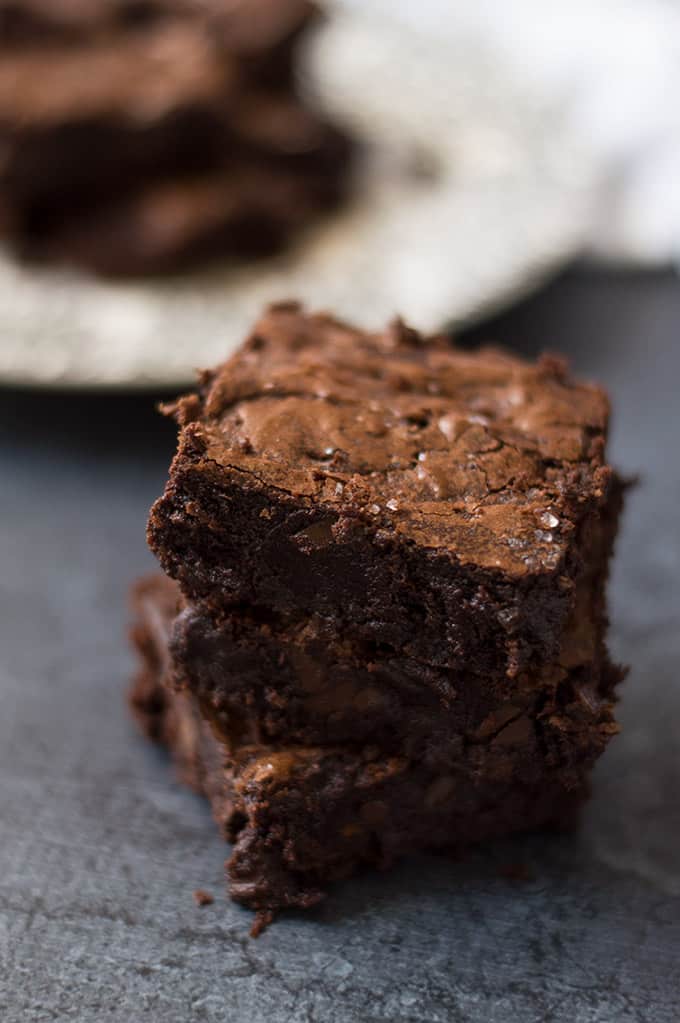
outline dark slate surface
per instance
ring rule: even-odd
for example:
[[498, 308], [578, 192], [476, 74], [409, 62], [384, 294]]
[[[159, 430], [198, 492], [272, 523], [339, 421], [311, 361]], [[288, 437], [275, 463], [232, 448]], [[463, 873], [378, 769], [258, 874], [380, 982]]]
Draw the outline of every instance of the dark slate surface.
[[[174, 784], [164, 757], [135, 735], [121, 697], [132, 663], [124, 644], [126, 585], [152, 563], [143, 539], [146, 509], [161, 487], [173, 437], [145, 399], [45, 397], [0, 393], [0, 1019], [5, 1023], [45, 1020], [186, 1023], [190, 1021], [473, 1021], [477, 1023], [675, 1023], [680, 1017], [680, 581], [680, 400], [680, 285], [669, 275], [616, 277], [575, 273], [468, 340], [491, 336], [530, 350], [546, 346], [570, 352], [578, 368], [608, 383], [616, 403], [613, 456], [625, 470], [642, 472], [642, 484], [630, 500], [612, 587], [613, 646], [617, 656], [634, 664], [619, 714], [625, 729], [596, 772], [596, 794], [577, 837], [527, 839], [481, 851], [463, 865], [425, 856], [383, 876], [367, 875], [338, 887], [318, 913], [281, 920], [256, 943], [247, 937], [250, 915], [226, 902], [222, 886], [223, 849], [203, 803]], [[532, 880], [512, 882], [498, 871], [513, 861], [528, 864]], [[212, 907], [195, 907], [191, 891], [202, 886], [217, 895]]]

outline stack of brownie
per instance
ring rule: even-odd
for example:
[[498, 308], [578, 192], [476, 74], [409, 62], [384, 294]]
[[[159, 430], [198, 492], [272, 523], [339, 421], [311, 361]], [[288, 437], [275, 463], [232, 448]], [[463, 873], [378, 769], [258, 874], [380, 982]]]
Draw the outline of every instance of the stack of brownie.
[[307, 0], [97, 0], [0, 0], [0, 232], [22, 257], [74, 264], [108, 275], [149, 274], [178, 269], [196, 259], [216, 255], [244, 258], [270, 254], [281, 248], [294, 233], [337, 204], [345, 191], [351, 148], [345, 136], [304, 102], [296, 85], [295, 66], [299, 43], [316, 18], [316, 7]]
[[479, 841], [535, 828], [569, 825], [588, 791], [588, 773], [616, 730], [613, 714], [614, 691], [623, 674], [607, 659], [605, 581], [621, 503], [622, 486], [604, 460], [609, 405], [602, 390], [573, 381], [560, 361], [549, 357], [532, 364], [493, 349], [468, 353], [395, 322], [382, 333], [366, 333], [288, 302], [269, 309], [234, 358], [200, 378], [199, 391], [173, 406], [181, 437], [165, 492], [151, 512], [148, 538], [167, 575], [142, 581], [135, 590], [135, 638], [143, 663], [131, 700], [148, 734], [172, 747], [183, 777], [210, 798], [216, 819], [234, 848], [228, 867], [232, 897], [256, 910], [262, 923], [281, 907], [313, 905], [330, 882], [364, 864], [385, 865], [408, 850], [442, 847], [461, 849]]

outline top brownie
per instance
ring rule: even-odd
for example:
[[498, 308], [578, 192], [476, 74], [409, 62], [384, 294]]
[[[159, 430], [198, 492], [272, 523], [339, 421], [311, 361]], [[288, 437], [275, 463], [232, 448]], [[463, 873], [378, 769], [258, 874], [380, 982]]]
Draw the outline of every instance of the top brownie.
[[601, 389], [573, 381], [561, 360], [545, 357], [535, 365], [497, 350], [459, 351], [443, 338], [425, 338], [397, 320], [382, 333], [365, 333], [324, 314], [310, 315], [294, 302], [271, 306], [233, 359], [201, 377], [199, 393], [181, 399], [172, 409], [182, 429], [166, 492], [151, 511], [148, 540], [168, 573], [216, 618], [243, 604], [287, 622], [314, 614], [328, 617], [343, 635], [371, 644], [377, 653], [399, 649], [421, 660], [486, 675], [513, 675], [558, 654], [582, 579], [600, 594], [606, 571], [601, 538], [618, 506], [616, 479], [604, 459], [609, 402]]

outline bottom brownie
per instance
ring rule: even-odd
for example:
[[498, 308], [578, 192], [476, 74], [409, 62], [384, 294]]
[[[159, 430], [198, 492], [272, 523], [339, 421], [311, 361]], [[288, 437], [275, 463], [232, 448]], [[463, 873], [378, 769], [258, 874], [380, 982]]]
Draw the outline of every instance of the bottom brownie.
[[[421, 849], [450, 848], [458, 850], [487, 839], [545, 827], [570, 826], [587, 792], [587, 770], [570, 767], [550, 767], [527, 746], [525, 734], [507, 734], [461, 748], [459, 758], [444, 772], [400, 756], [386, 756], [374, 747], [281, 747], [247, 746], [232, 750], [216, 738], [192, 697], [164, 687], [168, 636], [174, 609], [170, 590], [151, 581], [137, 591], [136, 602], [140, 617], [133, 635], [144, 662], [131, 694], [131, 703], [146, 733], [171, 748], [183, 780], [207, 795], [224, 836], [235, 845], [227, 866], [231, 897], [258, 912], [257, 929], [283, 907], [309, 907], [323, 898], [328, 882], [347, 875], [363, 864], [385, 866], [404, 853]], [[569, 739], [577, 746], [578, 736]]]

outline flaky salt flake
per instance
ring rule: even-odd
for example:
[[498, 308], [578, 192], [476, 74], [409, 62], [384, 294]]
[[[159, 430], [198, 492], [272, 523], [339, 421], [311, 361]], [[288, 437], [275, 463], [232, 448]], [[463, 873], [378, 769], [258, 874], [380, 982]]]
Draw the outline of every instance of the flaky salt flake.
[[386, 507], [391, 511], [397, 511], [399, 507], [398, 501], [394, 499], [390, 499], [386, 504]]
[[514, 407], [518, 407], [526, 402], [526, 391], [520, 386], [515, 386], [508, 389], [505, 395], [505, 399], [508, 405]]
[[450, 441], [455, 441], [458, 429], [459, 421], [459, 417], [451, 414], [447, 414], [439, 418], [437, 425], [441, 433]]
[[368, 509], [371, 514], [376, 515], [380, 514], [380, 510], [381, 512], [380, 506], [376, 504], [371, 504]]
[[559, 519], [549, 511], [545, 511], [538, 516], [540, 522], [549, 529], [555, 529], [559, 524]]

